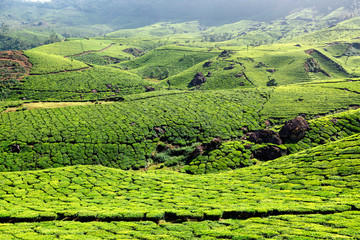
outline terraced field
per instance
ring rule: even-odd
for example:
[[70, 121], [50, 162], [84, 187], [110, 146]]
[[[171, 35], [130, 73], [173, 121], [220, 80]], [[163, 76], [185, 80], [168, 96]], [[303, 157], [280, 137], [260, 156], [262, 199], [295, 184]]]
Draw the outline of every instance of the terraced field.
[[[282, 232], [282, 236], [333, 237], [356, 237], [359, 231], [356, 221], [359, 215], [359, 175], [360, 171], [359, 156], [359, 146], [360, 137], [358, 134], [342, 140], [259, 165], [230, 172], [197, 176], [165, 171], [149, 172], [130, 172], [97, 166], [80, 166], [49, 170], [23, 172], [1, 173], [2, 189], [1, 221], [6, 222], [16, 222], [39, 221], [44, 223], [21, 224], [11, 225], [17, 229], [15, 233], [9, 232], [8, 224], [3, 224], [0, 231], [12, 236], [30, 231], [35, 236], [62, 234], [62, 229], [80, 227], [74, 234], [92, 233], [96, 228], [101, 228], [94, 234], [121, 234], [133, 236], [142, 233], [146, 237], [148, 231], [166, 234], [154, 238], [158, 239], [173, 235], [175, 239], [184, 231], [196, 235], [203, 231], [213, 237], [226, 238], [227, 234], [232, 237], [266, 237], [277, 236]], [[141, 221], [160, 221], [159, 227], [149, 222], [128, 225], [124, 223], [105, 223], [111, 221]], [[106, 222], [98, 225], [56, 222], [59, 220], [76, 220], [81, 222], [96, 221]], [[175, 224], [164, 223], [160, 220], [186, 222], [188, 219], [207, 222]], [[287, 227], [283, 233], [281, 223], [286, 221], [295, 222], [291, 227]], [[105, 233], [108, 228], [117, 228], [116, 232]], [[258, 231], [261, 226], [268, 224], [268, 228]], [[53, 230], [45, 231], [47, 224]], [[221, 219], [220, 223], [209, 222]], [[307, 227], [299, 224], [303, 220]], [[58, 220], [52, 223], [45, 222], [50, 220]], [[319, 227], [323, 221], [326, 226]], [[34, 228], [43, 230], [34, 232]], [[240, 219], [235, 221], [226, 219]]]
[[[122, 30], [103, 38], [73, 39], [17, 53], [26, 63], [9, 65], [8, 59], [0, 59], [2, 73], [0, 115], [0, 239], [357, 239], [360, 234], [360, 204], [359, 200], [360, 152], [360, 84], [357, 66], [359, 43], [354, 39], [331, 43], [305, 41], [316, 33], [303, 36], [304, 44], [295, 43], [245, 46], [235, 37], [236, 30], [229, 30], [232, 40], [222, 43], [200, 42], [201, 37], [218, 37], [216, 28], [207, 30], [208, 35], [198, 36], [199, 26], [194, 22], [186, 24], [160, 24], [134, 31]], [[287, 28], [278, 23], [270, 27], [249, 22], [248, 27], [263, 27], [275, 32]], [[223, 29], [230, 29], [235, 26], [246, 29], [243, 22]], [[195, 41], [183, 40], [191, 35]], [[269, 34], [269, 41], [277, 36]]]

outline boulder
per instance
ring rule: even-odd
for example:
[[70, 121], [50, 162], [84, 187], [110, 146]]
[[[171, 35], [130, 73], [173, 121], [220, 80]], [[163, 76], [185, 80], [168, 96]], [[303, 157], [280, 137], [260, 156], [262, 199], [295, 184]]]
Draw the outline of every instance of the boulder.
[[225, 50], [222, 52], [221, 53], [219, 56], [220, 57], [229, 57], [232, 52], [227, 50]]
[[208, 61], [204, 63], [203, 67], [210, 67], [213, 62], [214, 61]]
[[282, 141], [280, 137], [279, 133], [275, 132], [275, 131], [263, 129], [264, 130], [259, 130], [255, 132], [250, 133], [248, 139], [249, 141], [260, 144], [263, 143], [271, 143], [279, 145], [283, 144], [282, 143]]
[[189, 157], [190, 159], [194, 159], [199, 156], [202, 155], [203, 155], [203, 154], [206, 149], [207, 148], [203, 145], [199, 145], [201, 146], [196, 147], [192, 153], [191, 153]]
[[12, 144], [11, 147], [11, 152], [14, 153], [20, 153], [21, 152], [20, 145], [14, 144]]
[[155, 88], [153, 87], [147, 86], [145, 88], [147, 93], [148, 92], [155, 91]]
[[284, 141], [298, 141], [305, 137], [306, 131], [310, 130], [310, 127], [308, 123], [303, 117], [299, 116], [289, 121], [285, 122], [285, 124], [282, 128], [279, 133], [280, 134], [280, 138]]
[[206, 77], [211, 77], [212, 73], [212, 72], [209, 71]]
[[194, 77], [192, 81], [191, 80], [191, 85], [195, 86], [199, 86], [206, 82], [206, 77], [200, 72], [198, 72]]
[[222, 139], [220, 138], [213, 138], [210, 143], [201, 144], [201, 145], [196, 147], [190, 155], [190, 159], [194, 159], [199, 156], [204, 154], [205, 151], [212, 151], [220, 148], [220, 147], [222, 143]]
[[276, 72], [276, 69], [267, 69], [266, 71], [270, 73], [272, 73]]
[[286, 155], [286, 151], [285, 151], [278, 147], [274, 146], [266, 146], [255, 151], [254, 153], [254, 157], [259, 160], [263, 161], [267, 161], [275, 159], [280, 157]]
[[222, 143], [222, 139], [220, 138], [214, 138], [210, 143], [206, 145], [206, 150], [211, 151], [216, 149], [220, 149], [218, 148], [220, 147]]

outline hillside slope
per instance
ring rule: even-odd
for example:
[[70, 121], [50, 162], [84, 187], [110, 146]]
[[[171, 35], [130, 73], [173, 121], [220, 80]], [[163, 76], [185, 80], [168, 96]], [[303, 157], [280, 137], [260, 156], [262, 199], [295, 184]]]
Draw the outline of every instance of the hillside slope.
[[[156, 221], [163, 220], [170, 221], [192, 219], [197, 221], [227, 219], [248, 219], [244, 221], [221, 221], [217, 223], [203, 222], [203, 230], [214, 224], [214, 231], [193, 233], [197, 235], [219, 234], [210, 236], [224, 238], [224, 234], [231, 237], [252, 236], [252, 238], [285, 237], [307, 237], [311, 238], [325, 237], [338, 238], [355, 237], [359, 234], [356, 220], [359, 216], [359, 179], [360, 167], [359, 156], [359, 147], [360, 135], [355, 135], [345, 139], [259, 165], [226, 173], [195, 176], [172, 172], [129, 172], [96, 166], [80, 166], [41, 171], [1, 173], [2, 185], [1, 194], [0, 221], [9, 222], [55, 221], [54, 223], [10, 224], [0, 224], [1, 235], [17, 237], [24, 236], [52, 237], [55, 233], [51, 231], [32, 231], [50, 226], [61, 235], [69, 233], [55, 230], [66, 224], [56, 221], [63, 220], [73, 220], [81, 222], [94, 221], [104, 221], [103, 228], [112, 228], [114, 224], [127, 225], [123, 221]], [[181, 231], [197, 231], [199, 223], [188, 223], [181, 224], [163, 223], [158, 227], [146, 222], [158, 234], [162, 233], [166, 236], [155, 236], [155, 240], [167, 236], [172, 236], [177, 240]], [[295, 223], [302, 221], [308, 228], [303, 228], [296, 224], [285, 229], [277, 224], [271, 224], [261, 231], [258, 230], [260, 226], [274, 221], [279, 223], [287, 219]], [[138, 231], [119, 230], [110, 234], [130, 235], [143, 233], [148, 235], [147, 230], [139, 228], [143, 223], [135, 223], [131, 226], [139, 226]], [[74, 222], [67, 226], [80, 227], [75, 234], [82, 234], [89, 231], [88, 225]], [[116, 223], [105, 223], [110, 221], [119, 221]], [[345, 218], [353, 220], [344, 222]], [[324, 222], [324, 227], [318, 228]], [[146, 240], [150, 237], [144, 234]]]

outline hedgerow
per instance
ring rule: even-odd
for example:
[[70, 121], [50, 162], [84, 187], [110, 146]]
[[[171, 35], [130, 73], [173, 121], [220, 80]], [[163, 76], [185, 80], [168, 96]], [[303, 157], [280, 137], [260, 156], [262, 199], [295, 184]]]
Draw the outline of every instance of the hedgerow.
[[75, 239], [112, 239], [116, 238], [121, 239], [130, 239], [134, 238], [149, 239], [198, 239], [202, 238], [213, 239], [254, 239], [289, 238], [302, 238], [306, 239], [333, 238], [339, 239], [356, 238], [360, 233], [357, 227], [357, 223], [360, 219], [360, 213], [354, 211], [327, 215], [286, 215], [274, 216], [267, 218], [256, 218], [245, 220], [229, 220], [215, 221], [172, 223], [165, 222], [160, 224], [146, 221], [142, 222], [95, 222], [87, 223], [68, 221], [58, 221], [33, 223], [0, 224], [0, 237], [8, 239], [24, 238], [27, 239], [56, 239], [60, 238]]

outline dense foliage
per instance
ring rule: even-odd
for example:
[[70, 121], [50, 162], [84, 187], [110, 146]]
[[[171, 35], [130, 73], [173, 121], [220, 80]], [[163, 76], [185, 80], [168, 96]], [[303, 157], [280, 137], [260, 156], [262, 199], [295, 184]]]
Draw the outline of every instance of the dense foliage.
[[[31, 219], [42, 221], [68, 219], [75, 219], [80, 221], [99, 220], [97, 221], [142, 220], [158, 221], [164, 219], [169, 221], [180, 219], [214, 220], [223, 219], [246, 219], [256, 217], [289, 214], [305, 215], [312, 214], [327, 214], [330, 219], [338, 219], [339, 213], [351, 215], [348, 211], [359, 209], [358, 195], [359, 191], [359, 134], [348, 138], [287, 157], [244, 169], [218, 174], [195, 176], [172, 172], [129, 172], [96, 166], [81, 166], [41, 171], [2, 173], [2, 203], [0, 213], [2, 221], [27, 221]], [[335, 226], [330, 233], [323, 229], [317, 234], [327, 234], [334, 237], [338, 234], [354, 237], [357, 233], [356, 226], [347, 222], [347, 231], [342, 231]], [[274, 226], [269, 229], [277, 236], [282, 233], [275, 231], [281, 226]], [[261, 234], [249, 231], [251, 232], [235, 232], [239, 234]], [[295, 235], [310, 234], [305, 232], [296, 232]], [[311, 220], [308, 226], [317, 226]], [[308, 215], [317, 219], [321, 216]], [[267, 220], [263, 219], [258, 224]]]
[[[357, 238], [359, 234], [360, 119], [359, 42], [355, 37], [357, 18], [337, 24], [350, 17], [347, 9], [341, 8], [325, 16], [312, 9], [303, 9], [270, 24], [247, 21], [205, 29], [198, 22], [178, 23], [160, 23], [139, 29], [123, 30], [98, 38], [70, 39], [25, 51], [10, 51], [0, 53], [0, 200], [0, 239], [89, 239], [110, 238], [167, 239], [282, 239]], [[332, 26], [342, 32], [338, 35], [326, 27]], [[351, 16], [357, 15], [355, 7]]]

